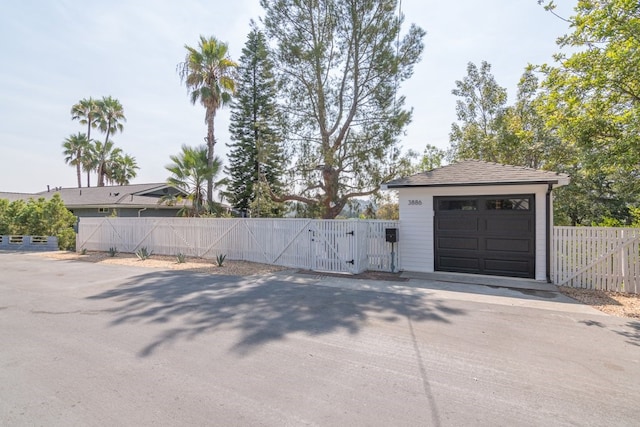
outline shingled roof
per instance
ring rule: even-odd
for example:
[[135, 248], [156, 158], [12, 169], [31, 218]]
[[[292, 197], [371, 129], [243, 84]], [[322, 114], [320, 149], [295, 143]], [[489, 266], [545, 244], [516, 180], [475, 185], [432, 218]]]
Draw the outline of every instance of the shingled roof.
[[36, 194], [36, 198], [41, 197], [48, 199], [56, 193], [60, 194], [67, 208], [90, 206], [129, 206], [133, 207], [144, 206], [156, 206], [160, 196], [169, 192], [179, 192], [170, 187], [165, 183], [152, 183], [150, 184], [138, 184], [118, 186], [89, 187], [81, 188], [61, 188], [50, 191], [44, 191]]
[[507, 185], [540, 184], [567, 185], [569, 181], [569, 175], [554, 172], [538, 170], [530, 168], [493, 163], [476, 160], [466, 160], [403, 178], [393, 180], [385, 184], [387, 188], [418, 187], [472, 186], [485, 185]]
[[180, 190], [170, 187], [165, 183], [151, 183], [149, 184], [137, 184], [118, 186], [88, 187], [80, 188], [55, 188], [50, 190], [32, 194], [20, 193], [0, 193], [0, 198], [6, 198], [11, 201], [20, 199], [25, 200], [42, 198], [49, 200], [55, 194], [59, 194], [68, 209], [83, 207], [126, 207], [137, 208], [142, 207], [167, 208], [176, 209], [176, 208], [158, 204], [160, 197], [166, 193], [182, 194]]

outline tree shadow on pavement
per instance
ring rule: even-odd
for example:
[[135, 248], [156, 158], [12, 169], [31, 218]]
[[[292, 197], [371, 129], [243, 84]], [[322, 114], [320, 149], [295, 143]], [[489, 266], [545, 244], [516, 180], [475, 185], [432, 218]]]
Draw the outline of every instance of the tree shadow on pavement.
[[404, 295], [366, 291], [356, 291], [339, 288], [296, 283], [276, 277], [258, 277], [215, 276], [190, 272], [170, 272], [162, 271], [140, 275], [117, 287], [87, 298], [94, 300], [109, 300], [117, 305], [110, 310], [115, 316], [112, 325], [131, 323], [172, 323], [170, 327], [155, 338], [141, 350], [140, 355], [144, 357], [153, 354], [162, 346], [194, 338], [201, 334], [227, 330], [241, 331], [241, 338], [231, 350], [243, 355], [268, 342], [283, 339], [289, 334], [302, 332], [311, 335], [319, 335], [341, 330], [356, 335], [368, 320], [374, 317], [387, 322], [393, 322], [408, 318], [414, 321], [449, 322], [448, 317], [465, 314], [462, 310], [449, 307], [442, 301], [428, 298], [424, 295]]
[[[614, 332], [628, 339], [627, 343], [637, 346], [640, 346], [640, 321], [631, 321], [626, 323], [625, 327], [629, 329], [623, 329], [625, 330], [610, 329]], [[590, 326], [594, 326], [602, 328], [609, 328], [601, 322], [591, 320], [578, 322]]]

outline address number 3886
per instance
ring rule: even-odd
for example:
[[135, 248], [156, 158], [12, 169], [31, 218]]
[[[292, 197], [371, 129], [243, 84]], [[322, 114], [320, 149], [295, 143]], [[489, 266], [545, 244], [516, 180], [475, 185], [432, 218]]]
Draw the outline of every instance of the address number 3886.
[[422, 200], [413, 199], [409, 199], [408, 201], [408, 205], [413, 206], [421, 206], [423, 204]]

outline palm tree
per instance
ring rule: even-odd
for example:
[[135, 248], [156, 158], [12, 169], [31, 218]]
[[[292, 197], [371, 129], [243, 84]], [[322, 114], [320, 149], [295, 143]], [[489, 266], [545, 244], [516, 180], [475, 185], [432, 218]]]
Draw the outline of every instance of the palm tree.
[[139, 169], [135, 158], [127, 154], [122, 155], [120, 151], [110, 157], [106, 164], [107, 178], [109, 181], [118, 185], [128, 185], [131, 179], [135, 178], [137, 174], [136, 170]]
[[[123, 132], [123, 126], [122, 122], [126, 122], [122, 106], [118, 100], [109, 96], [97, 102], [99, 111], [98, 126], [101, 131], [106, 134], [104, 144], [102, 144], [102, 149], [106, 148], [108, 144], [113, 144], [109, 139], [111, 133], [119, 132]], [[98, 168], [97, 172], [98, 176], [98, 186], [104, 186], [105, 184], [106, 171], [104, 170], [105, 164], [104, 162], [106, 153], [101, 153], [98, 149], [101, 160], [98, 164]]]
[[[99, 115], [98, 108], [98, 102], [91, 97], [88, 99], [84, 98], [72, 106], [71, 111], [72, 120], [78, 120], [80, 124], [87, 125], [87, 129], [86, 138], [89, 143], [91, 142], [91, 129], [96, 127]], [[80, 164], [85, 164], [84, 160], [81, 155]], [[87, 187], [89, 187], [89, 174], [87, 174]]]
[[[214, 37], [207, 38], [200, 36], [198, 49], [185, 45], [187, 52], [184, 62], [178, 64], [177, 69], [182, 81], [190, 92], [190, 97], [193, 104], [199, 101], [206, 108], [205, 121], [208, 127], [206, 140], [207, 144], [207, 160], [209, 168], [214, 166], [214, 147], [215, 143], [214, 126], [214, 120], [217, 110], [229, 102], [235, 89], [234, 72], [238, 65], [228, 57], [228, 44], [219, 41]], [[207, 184], [207, 200], [213, 203], [213, 179], [208, 179]]]
[[95, 141], [94, 145], [96, 168], [98, 175], [98, 186], [104, 186], [108, 173], [109, 168], [113, 162], [113, 159], [122, 155], [122, 149], [115, 147], [114, 141], [107, 141], [105, 144], [99, 141]]
[[65, 162], [70, 165], [76, 167], [78, 188], [81, 188], [81, 168], [83, 160], [83, 153], [88, 151], [90, 143], [87, 137], [84, 133], [78, 133], [78, 134], [69, 136], [62, 144], [64, 150], [63, 153], [65, 157]]
[[95, 145], [90, 142], [89, 143], [82, 153], [82, 158], [81, 163], [82, 169], [86, 172], [87, 180], [87, 187], [90, 187], [90, 173], [96, 171], [98, 166], [98, 159]]
[[[208, 156], [208, 147], [205, 145], [194, 147], [183, 145], [182, 150], [179, 154], [170, 156], [172, 163], [164, 167], [173, 175], [166, 180], [169, 185], [180, 190], [186, 194], [191, 203], [190, 210], [186, 213], [191, 216], [198, 216], [209, 209], [206, 202], [207, 200], [205, 190], [206, 183], [212, 182], [219, 172], [222, 164], [219, 157], [214, 158], [212, 165], [209, 167]], [[214, 183], [214, 187], [219, 183]], [[170, 202], [169, 198], [165, 202]]]

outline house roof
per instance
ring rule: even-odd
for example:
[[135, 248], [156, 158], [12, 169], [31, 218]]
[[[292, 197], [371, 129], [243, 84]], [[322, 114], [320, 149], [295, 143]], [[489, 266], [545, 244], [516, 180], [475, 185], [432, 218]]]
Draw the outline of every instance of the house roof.
[[35, 196], [32, 194], [27, 193], [5, 192], [0, 192], [0, 199], [5, 199], [11, 202], [18, 200], [29, 200], [27, 199], [32, 198]]
[[542, 184], [565, 185], [569, 183], [569, 175], [547, 171], [538, 170], [530, 168], [493, 163], [476, 160], [466, 160], [403, 178], [396, 179], [385, 184], [387, 188], [418, 187], [472, 186], [487, 185], [513, 185]]
[[149, 184], [135, 184], [131, 185], [75, 188], [55, 188], [50, 190], [32, 194], [18, 193], [0, 193], [0, 198], [7, 198], [11, 201], [20, 199], [24, 200], [41, 198], [50, 199], [55, 194], [59, 194], [67, 208], [92, 207], [151, 207], [176, 209], [176, 207], [169, 207], [165, 205], [158, 205], [159, 198], [168, 193], [182, 194], [182, 192], [164, 183], [151, 183]]

